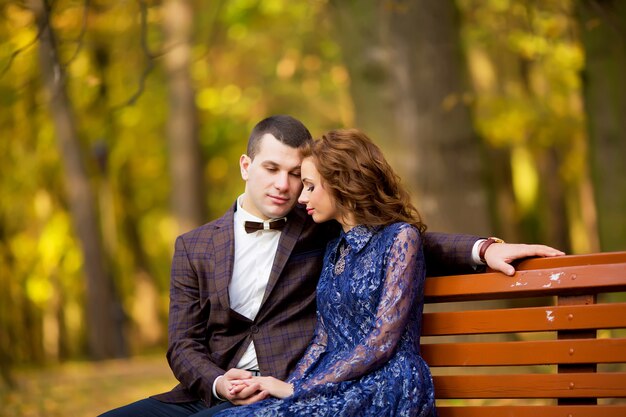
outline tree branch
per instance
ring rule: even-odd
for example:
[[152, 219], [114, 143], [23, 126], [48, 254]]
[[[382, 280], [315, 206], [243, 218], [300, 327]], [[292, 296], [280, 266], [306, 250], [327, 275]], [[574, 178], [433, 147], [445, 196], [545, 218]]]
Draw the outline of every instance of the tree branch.
[[26, 50], [31, 47], [40, 39], [42, 32], [41, 30], [38, 30], [36, 37], [30, 42], [24, 46], [14, 51], [13, 52], [9, 58], [9, 60], [7, 64], [0, 73], [0, 78], [2, 78], [12, 65], [13, 62], [17, 56]]
[[73, 54], [64, 65], [64, 67], [68, 67], [76, 58], [82, 48], [83, 44], [84, 36], [86, 32], [88, 14], [89, 6], [89, 0], [84, 0], [84, 4], [83, 17], [82, 23], [81, 30], [77, 38], [74, 42], [77, 43], [77, 47]]
[[111, 109], [115, 111], [127, 106], [134, 105], [141, 95], [142, 95], [145, 88], [145, 83], [148, 75], [154, 67], [154, 62], [155, 56], [149, 49], [147, 38], [147, 6], [145, 0], [138, 0], [141, 14], [141, 47], [147, 60], [147, 63], [140, 78], [138, 87], [134, 94], [127, 100], [123, 103]]

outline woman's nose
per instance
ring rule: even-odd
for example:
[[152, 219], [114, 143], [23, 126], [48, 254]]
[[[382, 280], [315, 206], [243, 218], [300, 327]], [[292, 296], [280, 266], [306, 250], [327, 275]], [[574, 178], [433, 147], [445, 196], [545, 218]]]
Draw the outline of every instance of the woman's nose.
[[298, 199], [298, 202], [301, 204], [305, 204], [308, 202], [308, 198], [306, 189], [303, 189]]

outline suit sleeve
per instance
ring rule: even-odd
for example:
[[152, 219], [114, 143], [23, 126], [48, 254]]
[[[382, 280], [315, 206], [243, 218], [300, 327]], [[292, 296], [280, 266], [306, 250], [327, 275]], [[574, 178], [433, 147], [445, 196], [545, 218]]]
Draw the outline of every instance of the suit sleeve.
[[198, 275], [189, 260], [188, 254], [183, 237], [177, 237], [172, 265], [171, 276], [167, 358], [174, 375], [187, 390], [199, 396], [206, 403], [210, 405], [214, 402], [212, 391], [213, 381], [225, 371], [210, 360], [210, 354], [205, 343], [209, 306], [201, 305]]
[[475, 265], [471, 257], [473, 245], [482, 237], [472, 235], [426, 232], [423, 237], [424, 241], [424, 251], [426, 262], [426, 276], [436, 276], [482, 272], [484, 267]]

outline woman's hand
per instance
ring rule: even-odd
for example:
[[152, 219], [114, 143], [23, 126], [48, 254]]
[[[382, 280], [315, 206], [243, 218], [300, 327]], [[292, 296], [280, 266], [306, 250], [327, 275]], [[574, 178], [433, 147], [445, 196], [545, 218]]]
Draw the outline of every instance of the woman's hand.
[[273, 377], [267, 377], [259, 376], [257, 377], [253, 377], [248, 380], [243, 381], [246, 385], [251, 384], [249, 385], [258, 384], [260, 387], [261, 391], [267, 392], [271, 396], [282, 399], [292, 395], [294, 390], [292, 384], [285, 382]]
[[216, 383], [216, 391], [219, 397], [228, 401], [235, 405], [244, 405], [253, 403], [265, 399], [269, 395], [267, 391], [262, 390], [259, 383], [253, 383], [252, 378], [252, 374], [248, 371], [233, 368], [220, 377]]

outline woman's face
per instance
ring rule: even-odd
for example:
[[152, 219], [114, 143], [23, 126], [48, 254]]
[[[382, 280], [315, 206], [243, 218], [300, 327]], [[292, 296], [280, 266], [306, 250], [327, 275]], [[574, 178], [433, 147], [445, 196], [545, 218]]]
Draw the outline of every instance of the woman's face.
[[302, 160], [301, 169], [301, 180], [303, 184], [303, 189], [298, 200], [301, 204], [306, 205], [307, 214], [311, 215], [315, 222], [319, 223], [334, 219], [342, 223], [338, 217], [338, 211], [334, 200], [330, 193], [325, 190], [322, 183], [321, 177], [311, 157], [308, 157]]

